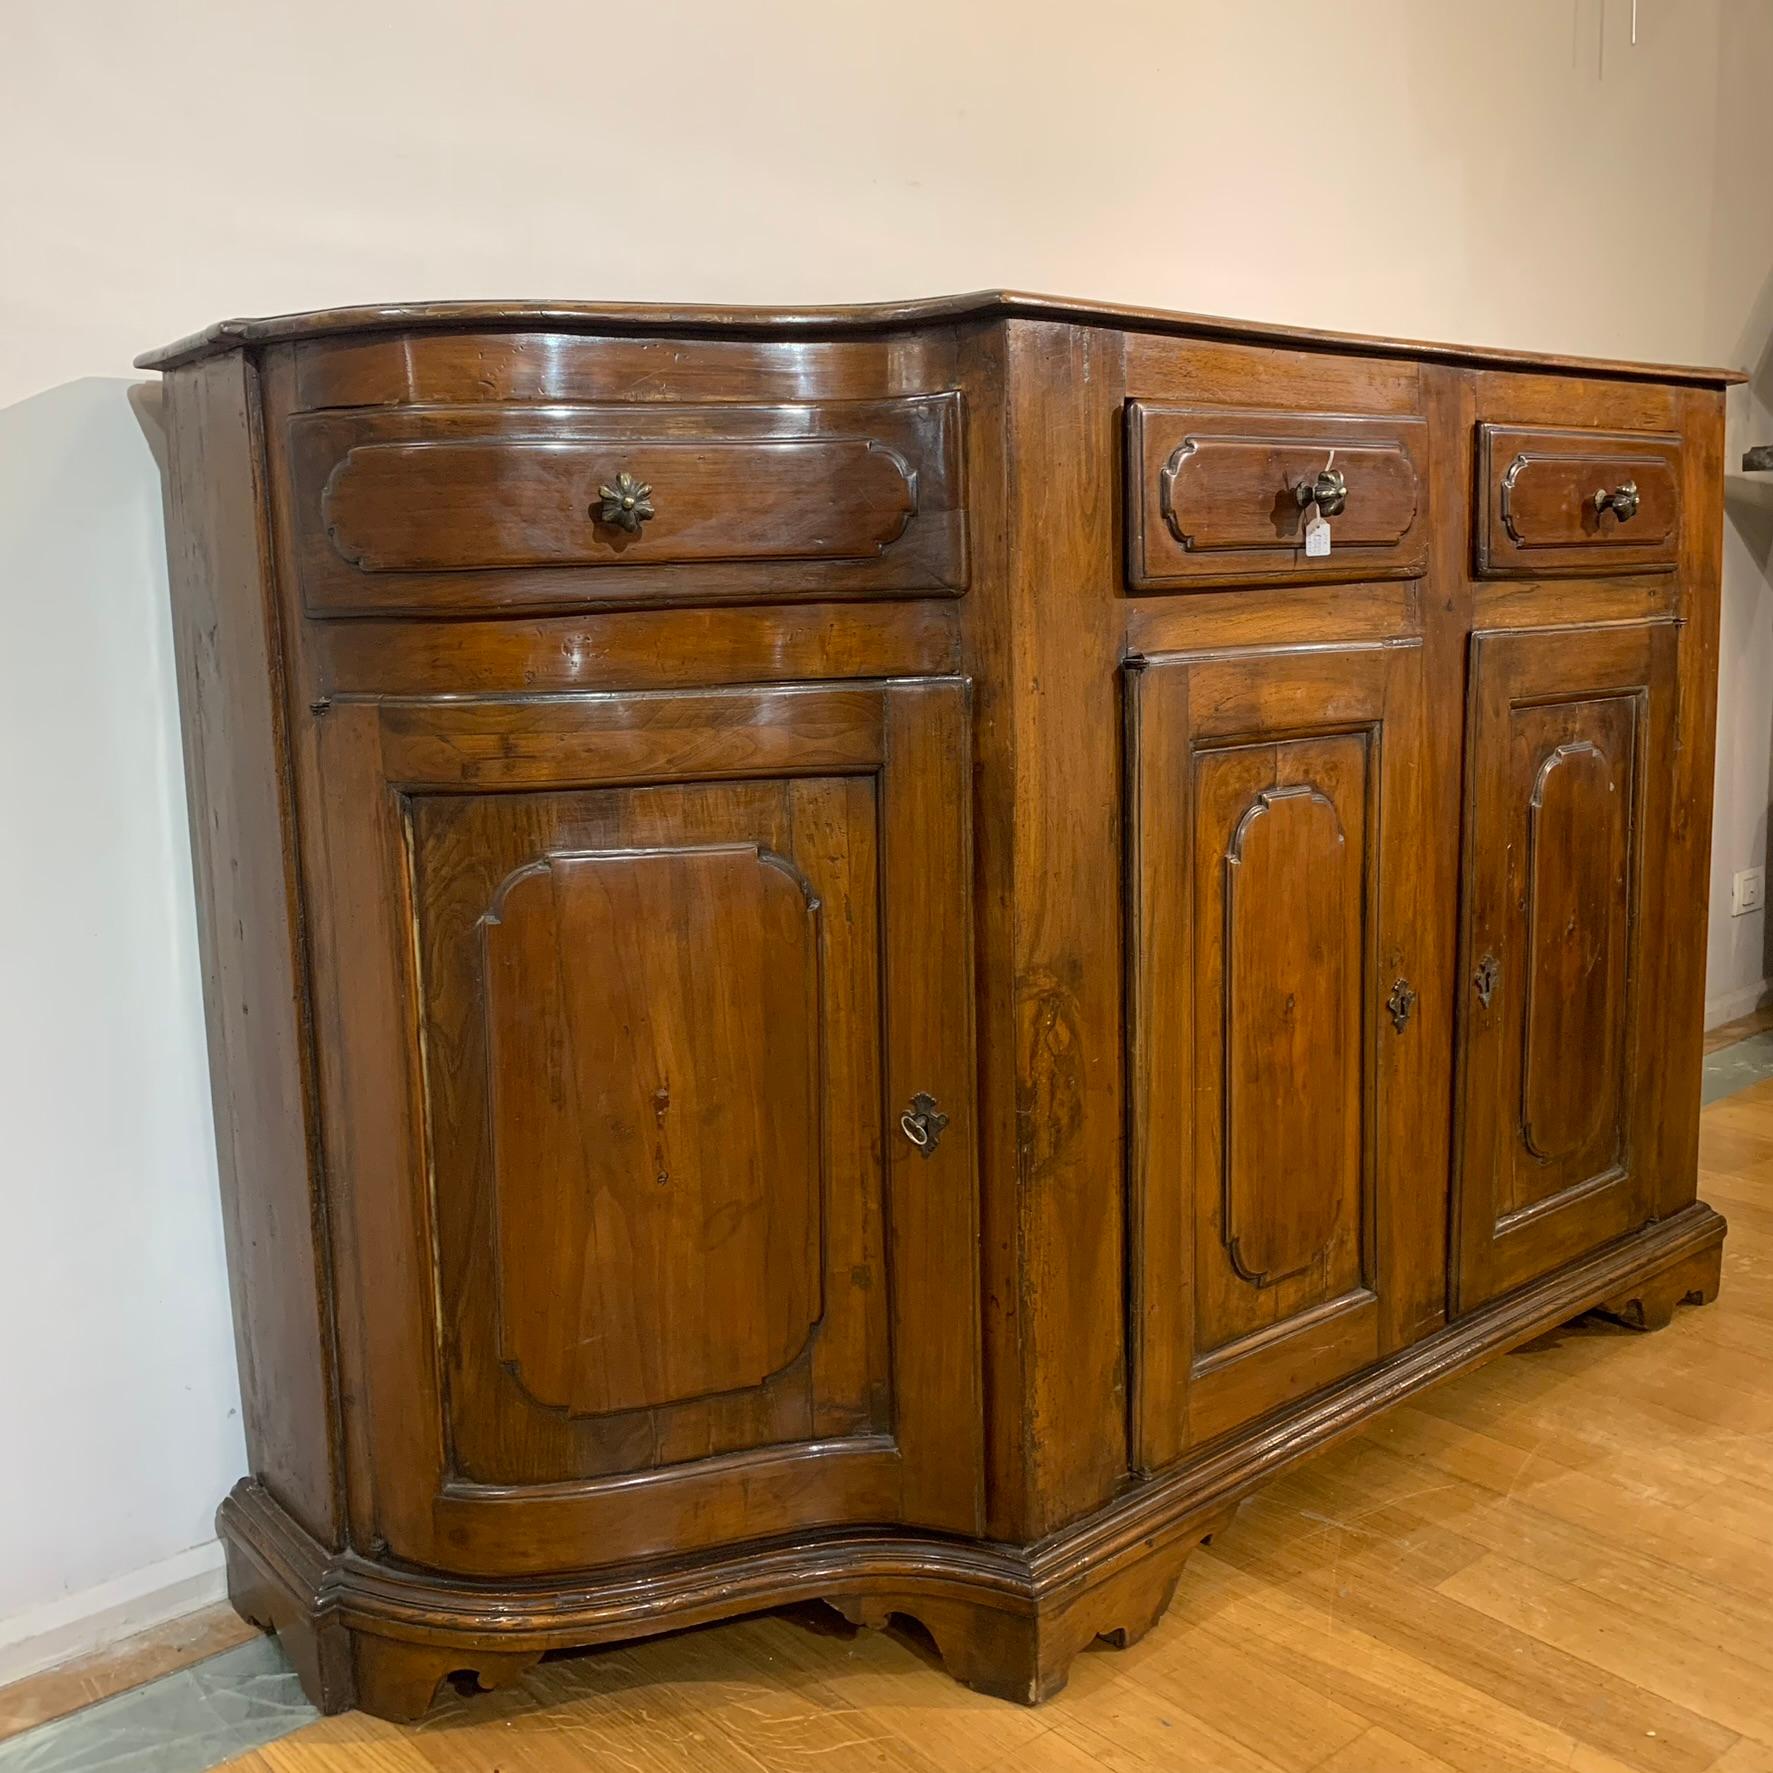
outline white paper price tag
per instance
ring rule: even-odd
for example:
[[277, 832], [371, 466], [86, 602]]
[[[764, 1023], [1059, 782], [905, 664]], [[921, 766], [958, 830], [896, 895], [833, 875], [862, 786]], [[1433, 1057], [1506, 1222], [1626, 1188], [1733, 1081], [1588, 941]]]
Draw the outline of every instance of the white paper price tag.
[[1315, 502], [1308, 509], [1304, 532], [1304, 553], [1307, 558], [1323, 558], [1331, 554], [1331, 527], [1329, 521], [1320, 515]]

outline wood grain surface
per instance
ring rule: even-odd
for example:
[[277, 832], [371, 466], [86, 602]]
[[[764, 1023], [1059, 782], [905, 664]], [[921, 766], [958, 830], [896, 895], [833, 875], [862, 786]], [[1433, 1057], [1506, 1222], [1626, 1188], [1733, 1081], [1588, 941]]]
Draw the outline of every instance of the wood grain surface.
[[[1090, 1640], [1144, 1635], [1195, 1547], [1238, 1501], [1440, 1382], [1597, 1303], [1648, 1327], [1715, 1291], [1723, 1220], [1696, 1199], [1698, 1061], [1719, 597], [1723, 378], [1537, 361], [990, 296], [820, 315], [526, 306], [358, 311], [217, 332], [171, 375], [174, 582], [232, 1258], [240, 1289], [250, 1471], [220, 1512], [241, 1610], [277, 1623], [320, 1704], [415, 1716], [447, 1674], [509, 1684], [544, 1655], [822, 1597], [862, 1622], [917, 1616], [963, 1683], [1032, 1701], [1053, 1696]], [[627, 464], [656, 510], [623, 530], [597, 490]], [[1330, 554], [1298, 548], [1302, 488], [1332, 527]]]

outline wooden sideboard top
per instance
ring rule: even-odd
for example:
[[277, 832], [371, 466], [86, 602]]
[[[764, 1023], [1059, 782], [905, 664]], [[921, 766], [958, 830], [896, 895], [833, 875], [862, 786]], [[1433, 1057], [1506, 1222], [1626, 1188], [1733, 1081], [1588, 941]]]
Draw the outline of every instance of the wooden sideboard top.
[[336, 308], [267, 318], [224, 320], [135, 359], [138, 368], [166, 370], [234, 349], [309, 339], [384, 332], [559, 329], [631, 336], [688, 335], [815, 339], [897, 331], [964, 320], [1029, 319], [1388, 357], [1404, 357], [1483, 368], [1520, 369], [1722, 387], [1747, 381], [1746, 372], [1730, 368], [1675, 366], [1530, 353], [1499, 348], [1410, 341], [1011, 291], [990, 291], [888, 303], [798, 308], [615, 303], [457, 301]]

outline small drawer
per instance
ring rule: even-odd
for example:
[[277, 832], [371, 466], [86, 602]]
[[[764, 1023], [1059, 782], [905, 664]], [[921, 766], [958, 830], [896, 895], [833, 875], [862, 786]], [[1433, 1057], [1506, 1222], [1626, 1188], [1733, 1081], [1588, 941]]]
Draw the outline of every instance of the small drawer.
[[[1378, 417], [1193, 408], [1133, 401], [1128, 404], [1128, 576], [1135, 590], [1188, 590], [1257, 582], [1315, 582], [1418, 576], [1426, 570], [1425, 420], [1410, 416]], [[1314, 484], [1322, 471], [1341, 477], [1343, 506], [1330, 520], [1330, 551], [1321, 557], [1305, 554], [1305, 511], [1296, 489]]]
[[566, 406], [415, 407], [304, 414], [289, 421], [289, 449], [296, 547], [307, 609], [313, 615], [434, 614], [955, 592], [966, 584], [965, 528], [959, 493], [959, 393], [878, 401], [763, 405], [642, 403]]
[[1476, 455], [1479, 489], [1475, 544], [1475, 570], [1483, 577], [1596, 576], [1670, 570], [1677, 561], [1680, 538], [1680, 442], [1675, 436], [1510, 426], [1480, 423]]

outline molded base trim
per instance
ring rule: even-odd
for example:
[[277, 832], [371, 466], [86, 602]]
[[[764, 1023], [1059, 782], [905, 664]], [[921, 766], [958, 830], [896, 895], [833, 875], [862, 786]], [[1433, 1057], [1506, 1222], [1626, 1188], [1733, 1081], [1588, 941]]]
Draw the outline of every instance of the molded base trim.
[[356, 1706], [388, 1718], [422, 1714], [444, 1676], [467, 1671], [487, 1686], [509, 1684], [546, 1651], [653, 1634], [805, 1599], [827, 1599], [856, 1624], [881, 1624], [895, 1612], [923, 1621], [957, 1679], [1003, 1697], [1036, 1704], [1062, 1688], [1071, 1658], [1096, 1636], [1128, 1644], [1162, 1616], [1189, 1552], [1227, 1520], [1242, 1497], [1300, 1461], [1355, 1433], [1399, 1402], [1597, 1306], [1645, 1328], [1665, 1323], [1678, 1302], [1715, 1297], [1726, 1222], [1701, 1203], [1491, 1304], [1346, 1382], [1207, 1447], [1029, 1547], [886, 1530], [823, 1532], [540, 1580], [474, 1581], [325, 1550], [252, 1479], [241, 1482], [218, 1511], [218, 1527], [229, 1549], [229, 1592], [242, 1615], [279, 1632], [313, 1702], [330, 1713]]

